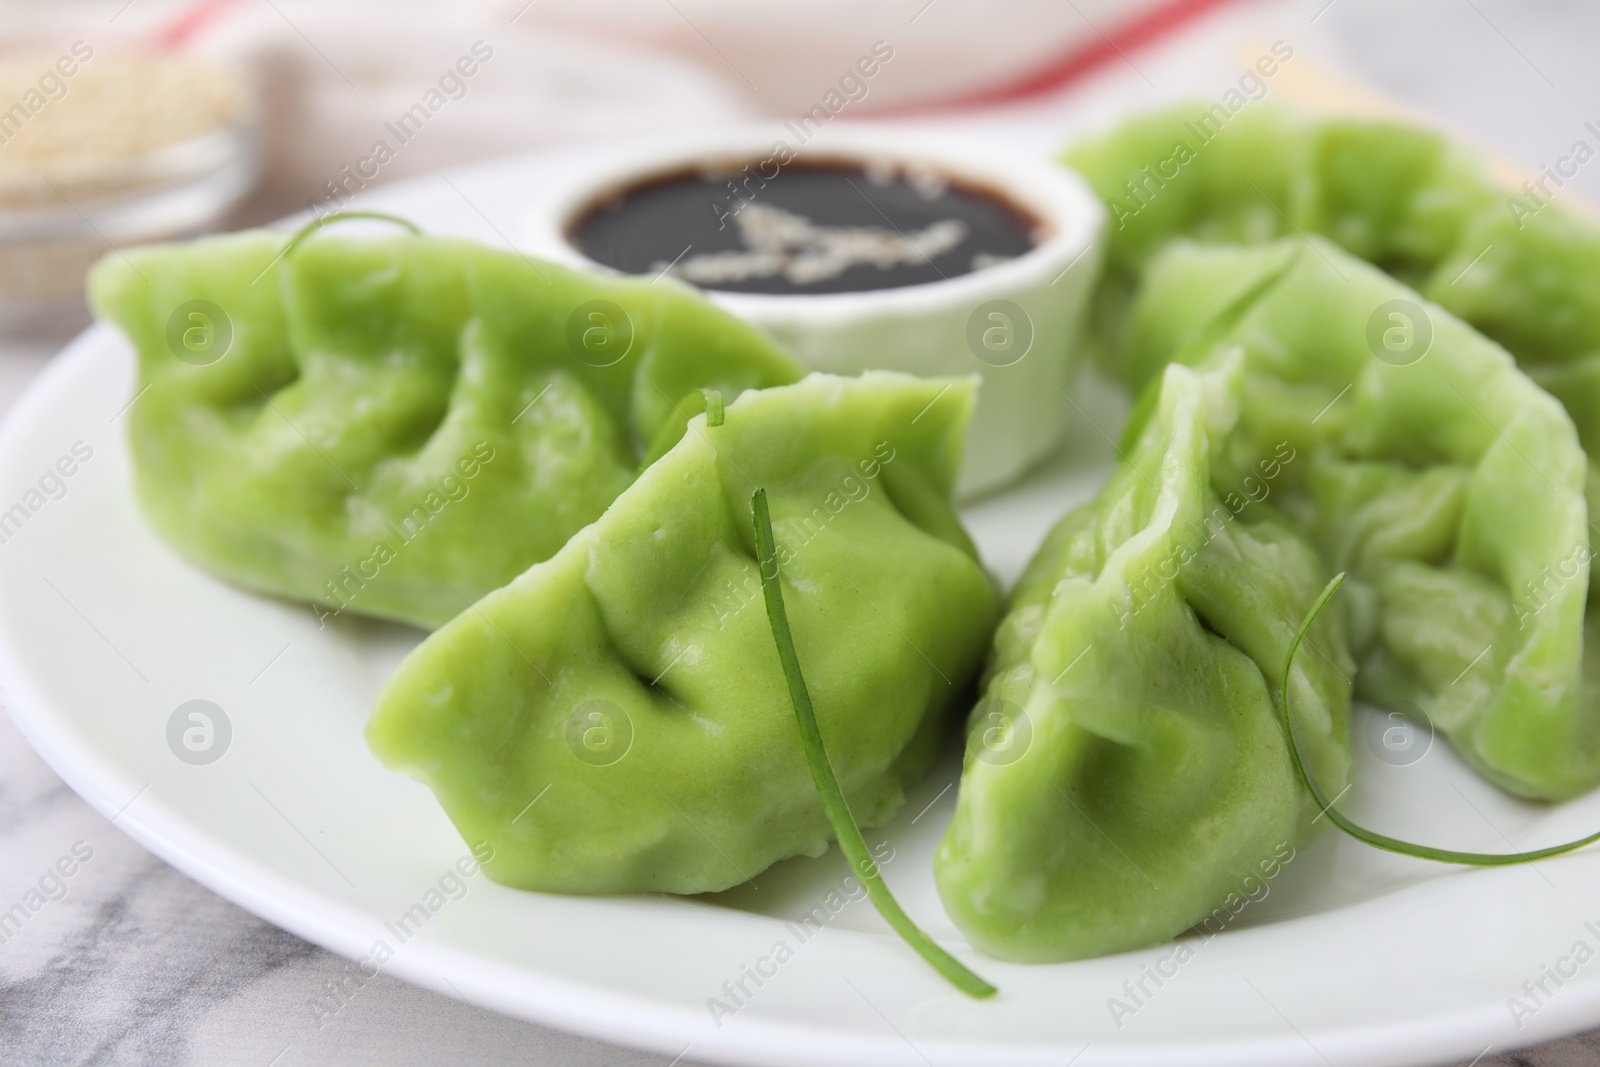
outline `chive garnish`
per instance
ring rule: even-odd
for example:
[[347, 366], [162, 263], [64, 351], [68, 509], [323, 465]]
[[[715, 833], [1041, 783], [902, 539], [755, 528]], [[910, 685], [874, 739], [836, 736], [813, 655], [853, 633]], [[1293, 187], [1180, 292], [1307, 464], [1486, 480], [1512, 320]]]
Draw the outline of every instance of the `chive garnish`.
[[1407, 842], [1371, 831], [1351, 821], [1333, 808], [1332, 803], [1311, 776], [1306, 765], [1293, 719], [1288, 708], [1290, 673], [1294, 657], [1309, 629], [1343, 582], [1345, 575], [1341, 573], [1330, 580], [1296, 631], [1285, 659], [1282, 682], [1282, 713], [1290, 741], [1291, 756], [1298, 776], [1310, 792], [1321, 810], [1340, 829], [1349, 835], [1374, 847], [1410, 856], [1447, 863], [1483, 866], [1512, 865], [1539, 860], [1571, 851], [1600, 840], [1600, 832], [1569, 842], [1528, 852], [1497, 854], [1455, 851]]
[[713, 389], [701, 389], [705, 405], [706, 423], [707, 427], [715, 427], [723, 425], [725, 420], [725, 405], [720, 391]]
[[315, 232], [327, 225], [353, 219], [371, 219], [391, 222], [403, 227], [415, 235], [421, 236], [422, 231], [415, 223], [402, 217], [384, 212], [358, 210], [338, 212], [316, 218], [294, 233], [280, 257], [286, 257]]
[[765, 489], [756, 489], [752, 502], [758, 562], [769, 621], [795, 711], [808, 765], [842, 852], [858, 876], [877, 910], [897, 933], [916, 951], [955, 986], [976, 999], [990, 997], [998, 991], [959, 962], [924, 934], [900, 907], [882, 879], [843, 794], [829, 760], [801, 670], [783, 602], [771, 520]]

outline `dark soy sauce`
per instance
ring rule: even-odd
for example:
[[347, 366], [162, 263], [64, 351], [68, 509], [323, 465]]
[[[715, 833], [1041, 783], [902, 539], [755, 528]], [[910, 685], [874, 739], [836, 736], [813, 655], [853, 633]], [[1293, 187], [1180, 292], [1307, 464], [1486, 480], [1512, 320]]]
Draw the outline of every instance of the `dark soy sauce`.
[[1000, 195], [929, 171], [843, 164], [791, 162], [780, 167], [772, 159], [735, 168], [686, 170], [641, 183], [591, 207], [570, 230], [569, 239], [589, 258], [627, 273], [653, 275], [665, 272], [706, 289], [765, 294], [840, 293], [920, 285], [966, 274], [1023, 255], [1036, 244], [1040, 224], [1030, 213]]

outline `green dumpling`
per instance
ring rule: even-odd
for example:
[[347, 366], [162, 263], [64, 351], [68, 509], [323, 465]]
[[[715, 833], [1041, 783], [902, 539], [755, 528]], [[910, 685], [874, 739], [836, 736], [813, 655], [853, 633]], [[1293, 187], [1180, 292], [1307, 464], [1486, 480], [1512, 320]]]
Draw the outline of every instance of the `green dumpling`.
[[823, 853], [832, 834], [807, 764], [764, 606], [754, 552], [750, 499], [755, 487], [766, 488], [773, 516], [784, 597], [833, 767], [861, 825], [888, 820], [933, 758], [947, 709], [964, 695], [993, 632], [999, 600], [949, 502], [973, 397], [972, 383], [873, 372], [855, 380], [814, 374], [795, 385], [747, 393], [726, 408], [724, 423], [696, 416], [681, 440], [559, 551], [434, 633], [403, 662], [380, 696], [367, 736], [379, 759], [428, 783], [465, 839], [492, 844], [491, 877], [514, 887], [576, 893], [715, 891], [739, 884], [780, 859]]
[[[1477, 770], [1510, 791], [1533, 798], [1567, 798], [1600, 783], [1600, 679], [1585, 667], [1585, 617], [1589, 556], [1584, 457], [1570, 418], [1499, 346], [1383, 273], [1317, 237], [1242, 247], [1175, 242], [1147, 265], [1126, 338], [1131, 365], [1163, 369], [1137, 403], [1122, 449], [1127, 458], [1100, 495], [1057, 527], [1022, 580], [999, 629], [982, 702], [974, 712], [955, 818], [935, 860], [939, 889], [952, 918], [987, 953], [1025, 961], [1061, 960], [1138, 948], [1202, 922], [1275, 871], [1306, 829], [1307, 801], [1288, 755], [1276, 686], [1294, 630], [1334, 570], [1347, 572], [1338, 619], [1320, 616], [1291, 676], [1291, 705], [1314, 779], [1331, 798], [1347, 783], [1349, 688], [1379, 704], [1430, 718]], [[1369, 333], [1375, 310], [1398, 307], [1417, 328], [1410, 351], [1397, 351]]]
[[[1585, 459], [1569, 416], [1494, 343], [1386, 275], [1324, 241], [1291, 239], [1253, 249], [1177, 244], [1149, 266], [1129, 332], [1131, 354], [1143, 366], [1158, 362], [1148, 344], [1201, 367], [1233, 350], [1244, 353], [1245, 373], [1239, 427], [1227, 445], [1234, 464], [1245, 464], [1286, 440], [1305, 460], [1289, 465], [1278, 491], [1280, 504], [1311, 534], [1330, 569], [1350, 574], [1344, 590], [1358, 695], [1382, 707], [1425, 715], [1483, 775], [1515, 794], [1542, 799], [1568, 798], [1600, 784], [1600, 676], [1585, 666], [1586, 607], [1591, 555]], [[1389, 309], [1408, 324], [1409, 351], [1390, 348], [1371, 324]], [[1220, 291], [1216, 278], [1225, 271], [1250, 295], [1242, 300]]]
[[[1251, 105], [1200, 144], [1189, 107], [1141, 118], [1071, 148], [1064, 158], [1085, 174], [1112, 210], [1108, 277], [1096, 298], [1100, 355], [1111, 370], [1137, 389], [1153, 379], [1170, 358], [1200, 359], [1209, 342], [1225, 338], [1297, 254], [1292, 240], [1266, 252], [1243, 245], [1320, 234], [1416, 288], [1437, 307], [1400, 286], [1351, 285], [1349, 259], [1322, 243], [1323, 283], [1347, 296], [1291, 305], [1277, 298], [1273, 338], [1257, 340], [1263, 354], [1294, 341], [1307, 354], [1273, 359], [1271, 371], [1251, 376], [1263, 421], [1309, 420], [1352, 380], [1348, 368], [1384, 348], [1384, 361], [1402, 365], [1433, 349], [1418, 366], [1493, 349], [1459, 330], [1460, 319], [1509, 349], [1524, 373], [1564, 405], [1589, 456], [1600, 456], [1600, 226], [1552, 201], [1548, 182], [1503, 189], [1468, 152], [1427, 130], [1390, 122], [1307, 119], [1273, 105]], [[1446, 382], [1423, 369], [1410, 376], [1434, 383], [1429, 393], [1409, 401], [1389, 430], [1404, 464], [1325, 471], [1318, 484], [1325, 509], [1360, 508], [1362, 518], [1331, 516], [1323, 533], [1335, 568], [1355, 565], [1356, 646], [1388, 649], [1363, 658], [1360, 694], [1381, 704], [1421, 706], [1490, 778], [1523, 795], [1556, 798], [1582, 792], [1597, 780], [1596, 721], [1572, 666], [1583, 642], [1581, 586], [1600, 583], [1589, 565], [1587, 513], [1600, 505], [1600, 466], [1591, 459], [1582, 478], [1589, 501], [1576, 531], [1570, 514], [1570, 453], [1544, 399], [1487, 353], [1469, 362], [1496, 368], [1487, 378]], [[1396, 538], [1431, 561], [1471, 558], [1477, 544], [1460, 520], [1464, 500], [1506, 499], [1498, 489], [1529, 480], [1549, 498], [1513, 529], [1552, 508], [1560, 512], [1518, 567], [1480, 558], [1458, 569], [1450, 591], [1399, 588], [1419, 571], [1384, 562], [1382, 612], [1375, 578], [1362, 579]], [[1489, 451], [1454, 448], [1487, 428], [1489, 419], [1512, 440], [1512, 425], [1549, 443], [1550, 459], [1508, 474], [1516, 457], [1501, 450], [1497, 468], [1481, 465]], [[1181, 292], [1139, 302], [1165, 271], [1182, 277]], [[1501, 695], [1528, 691], [1523, 713], [1489, 712]], [[1492, 595], [1478, 597], [1467, 574], [1490, 570]], [[1309, 363], [1321, 359], [1337, 368], [1308, 386]], [[1414, 441], [1456, 439], [1416, 458]], [[1548, 625], [1559, 635], [1560, 651], [1534, 637]], [[1562, 664], [1554, 678], [1542, 678], [1547, 652]], [[1320, 430], [1327, 432], [1348, 404], [1331, 409]], [[1149, 160], [1182, 159], [1146, 174]], [[1173, 248], [1190, 241], [1206, 243], [1206, 252]], [[1370, 644], [1380, 630], [1393, 636], [1388, 646]], [[1436, 468], [1411, 479], [1404, 467]], [[1518, 659], [1524, 644], [1546, 650]], [[1518, 636], [1493, 638], [1506, 625]]]
[[1176, 238], [1210, 243], [1255, 243], [1287, 236], [1322, 235], [1408, 284], [1510, 350], [1520, 363], [1569, 406], [1586, 448], [1600, 451], [1600, 224], [1563, 208], [1548, 177], [1515, 190], [1502, 187], [1470, 152], [1427, 130], [1395, 122], [1351, 119], [1312, 120], [1273, 104], [1253, 104], [1229, 117], [1220, 130], [1197, 128], [1192, 104], [1131, 120], [1105, 135], [1074, 144], [1064, 155], [1105, 200], [1112, 216], [1107, 277], [1096, 298], [1100, 355], [1110, 368], [1138, 387], [1159, 368], [1129, 365], [1122, 359], [1127, 316], [1146, 264]]
[[139, 354], [138, 397], [126, 414], [138, 498], [155, 529], [192, 562], [247, 588], [324, 605], [320, 617], [346, 610], [434, 627], [557, 550], [631, 483], [646, 449], [683, 428], [675, 405], [695, 389], [713, 388], [727, 395], [798, 380], [800, 369], [757, 333], [679, 286], [586, 275], [457, 239], [410, 236], [355, 239], [319, 236], [285, 254], [286, 234], [259, 231], [109, 254], [89, 277], [89, 295], [96, 314], [124, 330]]
[[[994, 956], [1028, 962], [1058, 961], [1123, 951], [1169, 939], [1260, 888], [1307, 833], [1314, 809], [1295, 772], [1275, 704], [1281, 669], [1296, 625], [1330, 576], [1314, 548], [1266, 499], [1287, 470], [1302, 459], [1287, 443], [1242, 472], [1226, 461], [1239, 410], [1241, 363], [1236, 353], [1200, 373], [1172, 366], [1126, 461], [1090, 503], [1068, 515], [1052, 532], [1013, 594], [988, 671], [985, 697], [973, 714], [956, 813], [936, 856], [935, 873], [945, 908], [974, 945]], [[1318, 620], [1292, 674], [1293, 706], [1314, 774], [1331, 794], [1342, 788], [1349, 767], [1348, 716], [1353, 667], [1333, 615]]]

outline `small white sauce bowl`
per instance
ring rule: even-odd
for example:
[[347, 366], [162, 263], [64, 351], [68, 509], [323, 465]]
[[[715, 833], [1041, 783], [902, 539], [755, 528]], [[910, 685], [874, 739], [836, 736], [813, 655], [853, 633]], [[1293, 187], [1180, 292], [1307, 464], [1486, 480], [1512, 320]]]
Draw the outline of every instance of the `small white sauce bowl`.
[[575, 247], [570, 232], [594, 207], [636, 186], [696, 169], [732, 169], [770, 159], [780, 149], [803, 163], [923, 169], [1009, 202], [1038, 220], [1034, 248], [1014, 259], [931, 283], [846, 293], [763, 294], [702, 290], [711, 301], [765, 331], [810, 369], [844, 374], [884, 368], [927, 376], [978, 374], [982, 380], [979, 403], [970, 427], [958, 493], [968, 499], [1008, 484], [1056, 449], [1073, 412], [1070, 395], [1081, 360], [1081, 334], [1088, 302], [1102, 265], [1103, 206], [1077, 175], [1050, 161], [932, 135], [865, 128], [825, 128], [803, 143], [791, 127], [774, 126], [622, 145], [558, 183], [533, 192], [522, 235], [529, 253], [576, 267], [608, 270]]

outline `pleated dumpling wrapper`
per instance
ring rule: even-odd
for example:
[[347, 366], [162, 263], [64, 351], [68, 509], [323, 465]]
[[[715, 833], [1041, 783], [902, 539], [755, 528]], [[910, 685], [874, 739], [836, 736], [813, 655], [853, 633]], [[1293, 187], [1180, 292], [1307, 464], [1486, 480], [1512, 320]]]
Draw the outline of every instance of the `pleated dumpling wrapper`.
[[347, 237], [318, 234], [286, 252], [287, 234], [257, 231], [108, 254], [89, 277], [89, 296], [97, 314], [126, 332], [139, 356], [136, 396], [126, 415], [138, 499], [156, 531], [190, 561], [245, 588], [319, 604], [319, 618], [351, 612], [435, 627], [553, 552], [600, 514], [633, 479], [641, 459], [658, 437], [682, 430], [676, 406], [693, 390], [713, 387], [730, 400], [743, 390], [797, 381], [800, 369], [756, 331], [710, 306], [685, 286], [586, 275], [459, 239], [412, 236]]
[[[1433, 724], [1480, 773], [1508, 791], [1528, 798], [1562, 800], [1600, 785], [1600, 659], [1586, 664], [1586, 633], [1597, 634], [1587, 613], [1592, 534], [1585, 494], [1586, 461], [1572, 423], [1561, 405], [1521, 372], [1505, 350], [1388, 276], [1325, 241], [1290, 239], [1252, 249], [1177, 244], [1150, 266], [1129, 334], [1131, 348], [1171, 349], [1180, 362], [1203, 365], [1229, 351], [1242, 351], [1246, 363], [1240, 422], [1229, 446], [1237, 460], [1266, 454], [1283, 439], [1306, 458], [1289, 466], [1275, 494], [1308, 529], [1331, 570], [1349, 572], [1339, 596], [1347, 607], [1358, 697]], [[1242, 301], [1220, 292], [1215, 279], [1225, 273], [1253, 295]]]
[[[1059, 961], [1129, 950], [1172, 938], [1258, 888], [1289, 859], [1316, 811], [1296, 775], [1275, 704], [1282, 666], [1297, 624], [1330, 577], [1312, 546], [1267, 500], [1275, 481], [1304, 458], [1288, 443], [1240, 469], [1231, 464], [1229, 442], [1238, 414], [1242, 364], [1236, 355], [1198, 373], [1177, 365], [1165, 372], [1155, 409], [1117, 471], [1091, 502], [1070, 513], [1050, 534], [1017, 587], [998, 633], [982, 699], [973, 715], [955, 815], [935, 858], [936, 881], [947, 911], [975, 946], [993, 956], [1027, 962]], [[1349, 658], [1335, 611], [1318, 619], [1291, 676], [1294, 712], [1318, 782], [1337, 794], [1348, 773]]]
[[749, 501], [757, 486], [768, 492], [787, 610], [830, 760], [859, 823], [880, 825], [902, 805], [905, 788], [927, 772], [947, 717], [980, 666], [998, 615], [998, 597], [949, 501], [974, 396], [973, 382], [871, 372], [857, 379], [812, 374], [796, 385], [745, 393], [715, 426], [699, 415], [679, 442], [558, 552], [434, 633], [403, 662], [382, 693], [367, 734], [381, 760], [428, 783], [465, 840], [491, 844], [490, 876], [513, 887], [574, 893], [707, 892], [738, 885], [784, 857], [822, 854], [832, 836], [803, 749], [761, 593]]
[[[1547, 174], [1516, 187], [1503, 181], [1469, 151], [1431, 130], [1399, 122], [1364, 118], [1312, 119], [1272, 103], [1252, 104], [1235, 114], [1220, 115], [1193, 104], [1134, 119], [1069, 148], [1063, 159], [1084, 174], [1110, 210], [1108, 272], [1095, 299], [1100, 356], [1118, 375], [1139, 387], [1160, 372], [1151, 354], [1123, 351], [1124, 332], [1145, 265], [1173, 240], [1184, 237], [1211, 243], [1251, 243], [1317, 233], [1395, 276], [1508, 349], [1525, 371], [1567, 406], [1587, 450], [1600, 453], [1600, 221], [1568, 207], [1557, 177]], [[1237, 284], [1236, 277], [1213, 278], [1219, 288]]]
[[[1348, 751], [1342, 707], [1350, 691], [1438, 728], [1480, 773], [1517, 795], [1560, 800], [1600, 782], [1600, 683], [1585, 666], [1585, 618], [1590, 560], [1583, 456], [1570, 418], [1495, 343], [1385, 274], [1317, 237], [1248, 247], [1175, 243], [1149, 264], [1130, 322], [1129, 351], [1165, 367], [1136, 404], [1123, 450], [1131, 457], [1091, 505], [1068, 516], [1036, 558], [999, 629], [984, 702], [974, 713], [956, 815], [935, 863], [945, 907], [976, 946], [1003, 957], [1041, 962], [1135, 949], [1204, 922], [1280, 866], [1307, 814], [1286, 749], [1264, 723], [1292, 632], [1334, 570], [1349, 576], [1295, 662], [1296, 674], [1320, 672], [1321, 688], [1291, 683], [1290, 702], [1313, 776], [1329, 798], [1344, 790]], [[1197, 631], [1218, 638], [1207, 648], [1250, 663], [1251, 690], [1242, 697], [1215, 681], [1219, 659], [1185, 654]], [[1415, 329], [1409, 344], [1386, 344], [1392, 310]], [[1195, 590], [1211, 582], [1234, 595], [1235, 610], [1220, 609]], [[1281, 798], [1236, 799], [1260, 776]], [[1156, 477], [1150, 453], [1187, 478]], [[1205, 415], [1179, 419], [1186, 393]], [[1260, 627], [1271, 640], [1251, 641], [1247, 627]]]

